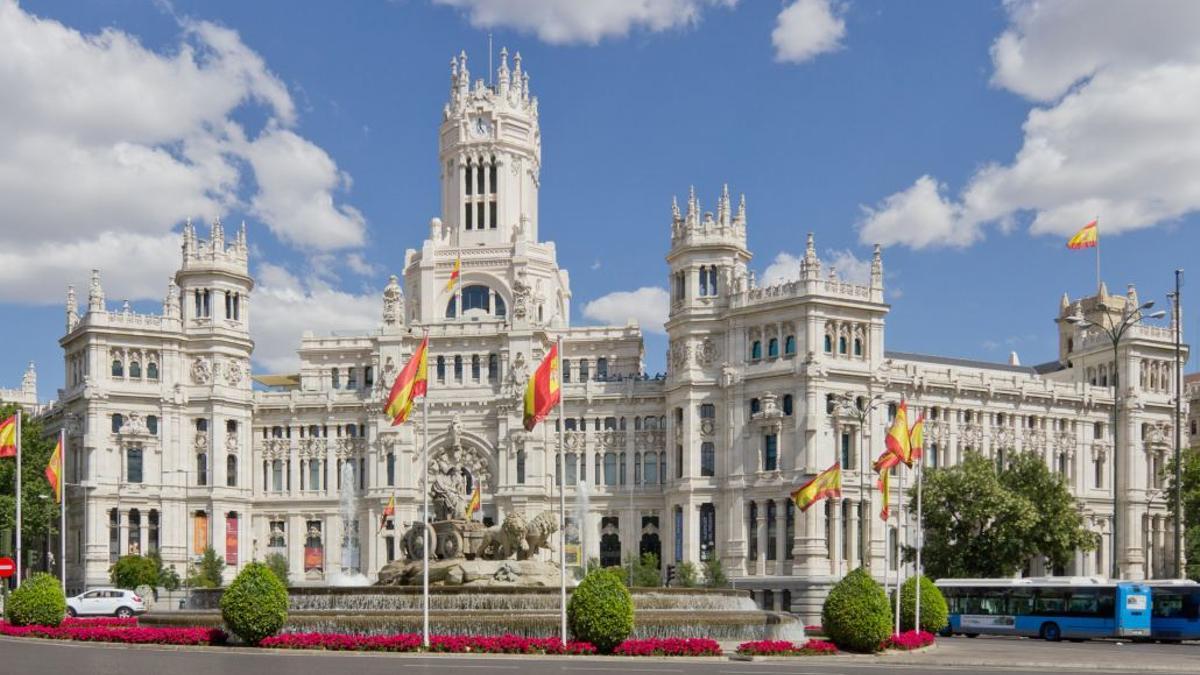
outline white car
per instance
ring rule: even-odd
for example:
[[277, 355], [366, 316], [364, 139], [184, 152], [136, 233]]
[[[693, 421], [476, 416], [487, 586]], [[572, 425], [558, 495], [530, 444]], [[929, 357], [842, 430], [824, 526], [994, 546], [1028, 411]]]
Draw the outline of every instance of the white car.
[[146, 606], [142, 598], [133, 591], [111, 588], [102, 588], [87, 591], [79, 595], [67, 599], [67, 611], [69, 616], [104, 615], [122, 617], [131, 617], [146, 612]]

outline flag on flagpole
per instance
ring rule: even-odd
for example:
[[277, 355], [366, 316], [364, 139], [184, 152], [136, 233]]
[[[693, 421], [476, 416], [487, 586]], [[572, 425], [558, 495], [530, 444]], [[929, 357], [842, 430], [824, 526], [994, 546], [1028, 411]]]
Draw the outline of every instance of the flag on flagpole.
[[46, 477], [52, 489], [56, 503], [61, 503], [61, 489], [62, 463], [63, 458], [61, 437], [56, 445], [47, 465], [44, 471]]
[[453, 265], [449, 279], [446, 286], [446, 291], [452, 291], [460, 278], [461, 266], [461, 255], [457, 256]]
[[892, 425], [887, 434], [885, 440], [886, 448], [906, 464], [911, 464], [910, 430], [907, 418], [907, 406], [905, 401], [901, 400], [896, 412]]
[[427, 391], [427, 356], [428, 336], [426, 335], [413, 355], [395, 379], [385, 407], [385, 412], [392, 420], [392, 426], [400, 425], [408, 419], [411, 413], [415, 399], [419, 396], [424, 396]]
[[874, 471], [878, 473], [882, 473], [893, 468], [901, 462], [899, 456], [889, 450], [885, 450], [877, 459], [873, 464]]
[[891, 466], [881, 472], [880, 478], [876, 486], [880, 490], [882, 498], [882, 507], [880, 515], [881, 519], [886, 522], [890, 516], [890, 483]]
[[15, 414], [0, 423], [0, 457], [12, 457], [17, 455], [17, 415]]
[[557, 344], [554, 344], [544, 359], [528, 382], [524, 402], [524, 416], [523, 425], [526, 431], [532, 431], [560, 401], [561, 396], [560, 385], [560, 363]]
[[380, 533], [386, 526], [388, 518], [394, 516], [395, 512], [395, 497], [393, 494], [390, 498], [381, 515], [381, 520], [379, 528]]
[[471, 520], [473, 515], [481, 506], [481, 490], [479, 484], [477, 483], [471, 498], [465, 509], [465, 516], [466, 520]]
[[914, 462], [920, 462], [923, 456], [924, 438], [924, 415], [922, 412], [911, 428], [909, 434], [910, 460], [907, 464], [911, 467]]
[[1097, 247], [1098, 245], [1098, 218], [1097, 218], [1088, 223], [1071, 237], [1066, 244], [1067, 248], [1074, 250]]
[[841, 498], [842, 472], [840, 464], [836, 462], [831, 467], [822, 472], [790, 494], [791, 498], [799, 510], [803, 512], [818, 501], [828, 498]]

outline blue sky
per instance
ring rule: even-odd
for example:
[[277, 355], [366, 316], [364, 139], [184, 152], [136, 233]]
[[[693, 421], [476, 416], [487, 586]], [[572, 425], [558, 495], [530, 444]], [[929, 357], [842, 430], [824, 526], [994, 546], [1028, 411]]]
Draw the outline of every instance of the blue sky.
[[[88, 269], [101, 266], [110, 304], [129, 298], [140, 311], [156, 311], [179, 253], [172, 238], [185, 216], [248, 223], [260, 292], [253, 302], [258, 371], [287, 369], [302, 330], [369, 327], [379, 314], [378, 292], [422, 238], [437, 208], [436, 131], [448, 86], [450, 57], [465, 48], [475, 77], [486, 75], [487, 38], [522, 54], [540, 105], [543, 140], [541, 233], [558, 242], [560, 262], [572, 272], [574, 323], [624, 322], [593, 302], [611, 293], [665, 286], [670, 199], [695, 185], [703, 206], [712, 208], [723, 182], [747, 197], [753, 266], [760, 279], [786, 277], [808, 231], [815, 232], [819, 254], [853, 277], [877, 240], [885, 244], [888, 349], [1002, 360], [1014, 349], [1026, 364], [1054, 358], [1056, 305], [1063, 291], [1075, 297], [1095, 289], [1094, 256], [1064, 249], [1065, 237], [1096, 214], [1101, 217], [1103, 276], [1113, 291], [1135, 282], [1142, 298], [1164, 302], [1173, 274], [1196, 249], [1200, 194], [1191, 183], [1200, 167], [1200, 50], [1188, 30], [1200, 20], [1195, 2], [1061, 2], [1049, 7], [1028, 3], [784, 0], [660, 0], [578, 3], [555, 0], [412, 0], [346, 3], [134, 1], [75, 3], [0, 0], [0, 87], [21, 103], [0, 112], [0, 234], [13, 245], [0, 253], [0, 311], [16, 319], [0, 353], [0, 386], [16, 386], [27, 360], [37, 361], [42, 399], [62, 383], [63, 296], [68, 282], [85, 292]], [[662, 305], [650, 303], [636, 312], [647, 332], [647, 367], [663, 369]]]

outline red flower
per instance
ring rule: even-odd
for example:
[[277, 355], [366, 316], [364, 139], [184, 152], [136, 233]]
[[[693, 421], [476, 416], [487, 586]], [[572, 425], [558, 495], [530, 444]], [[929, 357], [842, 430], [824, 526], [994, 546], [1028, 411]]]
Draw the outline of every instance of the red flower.
[[935, 636], [930, 632], [911, 630], [906, 632], [891, 636], [884, 642], [884, 647], [888, 649], [909, 650], [917, 649], [931, 645], [935, 642]]

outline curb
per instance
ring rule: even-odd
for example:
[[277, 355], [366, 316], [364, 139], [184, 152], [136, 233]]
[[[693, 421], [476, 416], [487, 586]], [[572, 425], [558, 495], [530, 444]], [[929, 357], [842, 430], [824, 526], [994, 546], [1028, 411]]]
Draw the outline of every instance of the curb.
[[[732, 661], [749, 662], [813, 662], [822, 663], [834, 660], [856, 660], [890, 658], [902, 658], [908, 655], [922, 654], [936, 650], [937, 644], [935, 644], [912, 650], [887, 650], [870, 654], [843, 652], [831, 655], [768, 656], [764, 655], [754, 655], [730, 654], [727, 658]], [[969, 664], [975, 666], [985, 664]]]

